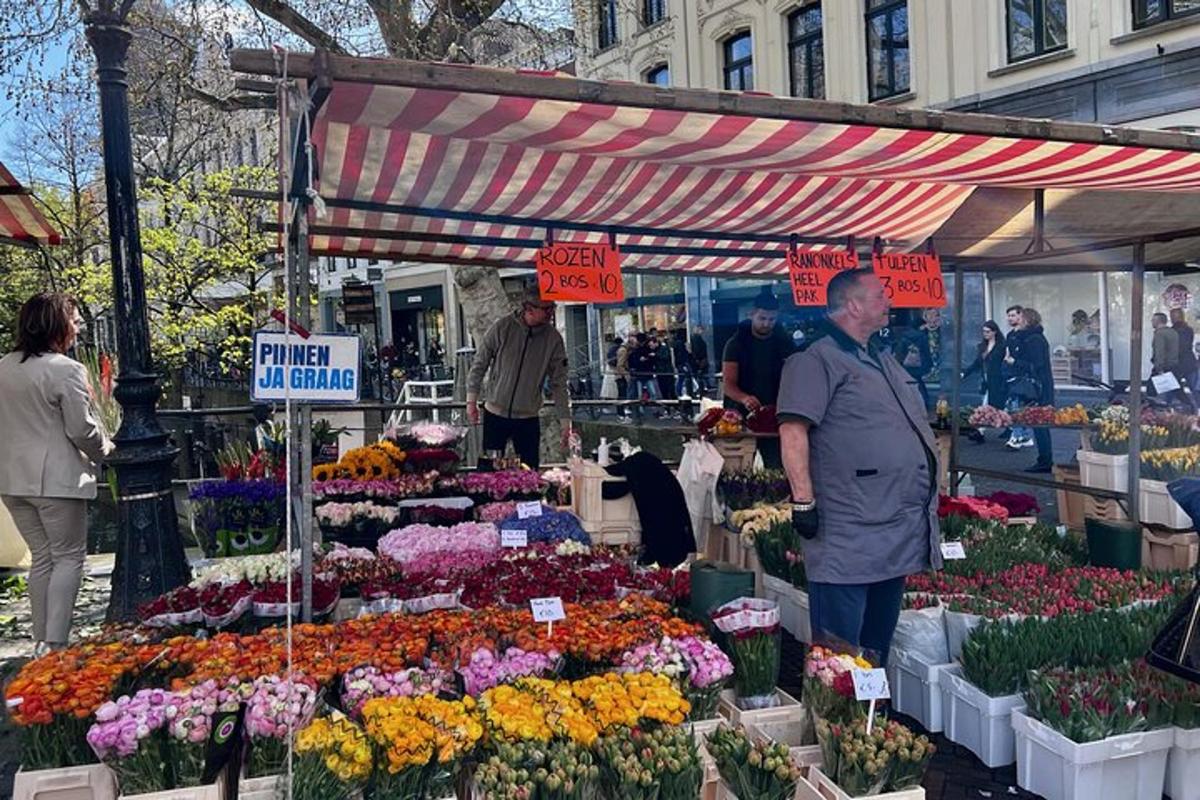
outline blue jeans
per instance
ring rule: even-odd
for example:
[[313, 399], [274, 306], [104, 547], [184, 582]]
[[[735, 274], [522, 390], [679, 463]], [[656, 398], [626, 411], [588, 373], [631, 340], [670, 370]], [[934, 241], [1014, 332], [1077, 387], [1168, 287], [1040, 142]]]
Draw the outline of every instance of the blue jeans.
[[629, 395], [627, 399], [641, 401], [644, 387], [650, 400], [657, 400], [661, 399], [658, 383], [656, 377], [649, 377], [635, 376], [630, 380], [629, 387]]
[[835, 646], [842, 643], [865, 650], [868, 659], [886, 667], [888, 653], [899, 616], [905, 583], [904, 576], [879, 582], [863, 584], [837, 584], [809, 582], [808, 589], [813, 644], [829, 643]]
[[[1010, 439], [1030, 439], [1033, 435], [1033, 431], [1031, 428], [1012, 426]], [[1007, 401], [1005, 407], [1007, 411], [1011, 412], [1020, 408], [1022, 404], [1017, 398], [1011, 397]]]

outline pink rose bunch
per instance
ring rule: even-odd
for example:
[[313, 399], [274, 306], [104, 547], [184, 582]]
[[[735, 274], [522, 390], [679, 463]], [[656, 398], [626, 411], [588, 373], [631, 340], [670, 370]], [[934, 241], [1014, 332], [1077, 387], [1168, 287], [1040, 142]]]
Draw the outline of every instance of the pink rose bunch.
[[540, 475], [534, 470], [519, 469], [490, 472], [479, 472], [463, 474], [459, 480], [462, 488], [467, 494], [475, 496], [488, 496], [497, 501], [518, 497], [538, 496], [544, 491], [544, 485]]
[[447, 528], [443, 528], [420, 524], [411, 525], [392, 531], [381, 538], [378, 545], [378, 554], [406, 566], [416, 558], [428, 554], [449, 551], [465, 552], [470, 551], [494, 552], [500, 548], [500, 538], [496, 527], [489, 523], [466, 522]]
[[501, 684], [508, 683], [520, 677], [531, 676], [543, 677], [555, 672], [560, 653], [552, 649], [548, 653], [528, 652], [516, 647], [510, 647], [499, 660], [491, 648], [481, 647], [473, 652], [468, 663], [457, 670], [463, 679], [466, 693], [473, 697], [477, 697], [487, 690]]
[[501, 501], [486, 504], [481, 506], [478, 510], [478, 518], [480, 522], [498, 523], [516, 514], [516, 501]]
[[363, 706], [369, 700], [381, 697], [410, 697], [427, 694], [436, 694], [453, 689], [453, 681], [449, 674], [437, 669], [423, 670], [415, 667], [395, 672], [383, 672], [374, 667], [360, 667], [347, 672], [343, 677], [341, 700], [342, 706], [351, 716], [358, 717]]

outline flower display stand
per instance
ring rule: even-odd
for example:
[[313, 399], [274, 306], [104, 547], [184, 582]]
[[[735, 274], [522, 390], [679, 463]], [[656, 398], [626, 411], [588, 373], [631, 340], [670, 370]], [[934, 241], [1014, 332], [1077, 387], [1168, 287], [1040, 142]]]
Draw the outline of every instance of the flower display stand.
[[1176, 530], [1190, 530], [1193, 526], [1192, 520], [1169, 494], [1166, 482], [1146, 479], [1139, 479], [1139, 504], [1141, 521], [1146, 524], [1159, 525]]
[[[828, 776], [824, 774], [819, 766], [810, 766], [807, 770], [806, 775], [799, 781], [795, 797], [799, 800], [851, 800], [851, 795], [844, 791]], [[916, 787], [894, 792], [872, 795], [873, 800], [925, 800], [925, 792], [923, 787]]]
[[1158, 800], [1162, 797], [1168, 752], [1174, 743], [1175, 730], [1169, 729], [1114, 736], [1097, 742], [1078, 744], [1019, 710], [1012, 712], [1012, 722], [1017, 744], [1017, 776], [1019, 786], [1051, 800]]
[[1144, 527], [1142, 542], [1142, 566], [1151, 570], [1172, 571], [1183, 571], [1192, 569], [1200, 558], [1200, 534], [1191, 531], [1183, 532], [1175, 532], [1155, 531]]
[[724, 719], [733, 724], [751, 725], [759, 722], [797, 720], [807, 716], [805, 708], [798, 700], [777, 687], [776, 694], [778, 701], [776, 705], [768, 708], [747, 710], [737, 707], [734, 689], [722, 690], [717, 711]]
[[1129, 455], [1110, 455], [1093, 451], [1078, 450], [1076, 455], [1080, 468], [1080, 481], [1083, 486], [1118, 491], [1127, 490], [1128, 482]]
[[1175, 728], [1172, 746], [1168, 753], [1166, 769], [1165, 794], [1173, 800], [1200, 800], [1200, 730]]
[[887, 669], [891, 694], [891, 705], [896, 711], [914, 718], [930, 733], [942, 732], [943, 728], [943, 700], [940, 682], [942, 673], [955, 665], [951, 664], [928, 664], [914, 653], [893, 648], [889, 656]]
[[941, 671], [939, 682], [942, 693], [942, 715], [944, 734], [949, 740], [970, 749], [989, 769], [1010, 765], [1016, 758], [1015, 741], [1011, 720], [1013, 710], [1025, 708], [1019, 695], [990, 697], [961, 676], [961, 666], [956, 665]]
[[14, 777], [13, 800], [113, 800], [117, 795], [117, 788], [114, 774], [105, 764], [90, 765], [31, 771], [19, 770]]

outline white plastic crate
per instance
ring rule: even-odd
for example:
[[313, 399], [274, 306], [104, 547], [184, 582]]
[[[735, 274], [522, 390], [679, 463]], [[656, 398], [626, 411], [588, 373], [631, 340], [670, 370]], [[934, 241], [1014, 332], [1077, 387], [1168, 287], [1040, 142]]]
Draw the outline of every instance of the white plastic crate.
[[[808, 769], [805, 777], [799, 782], [796, 796], [797, 800], [851, 800], [851, 796], [840, 788], [830, 777], [824, 774], [820, 767], [813, 766]], [[915, 787], [899, 791], [880, 794], [871, 796], [873, 800], [925, 800], [925, 792], [923, 787]]]
[[1109, 490], [1126, 491], [1128, 486], [1129, 455], [1110, 455], [1091, 451], [1079, 450], [1076, 455], [1080, 468], [1080, 482], [1082, 486]]
[[225, 776], [222, 772], [213, 784], [188, 788], [179, 788], [157, 792], [131, 795], [119, 794], [118, 797], [127, 800], [222, 800], [225, 796]]
[[105, 764], [92, 765], [32, 771], [18, 770], [14, 778], [13, 793], [14, 800], [113, 800], [117, 795], [117, 788], [114, 774]]
[[1165, 792], [1172, 800], [1200, 800], [1200, 730], [1192, 730], [1175, 728], [1173, 743], [1167, 758]]
[[997, 768], [1013, 763], [1016, 757], [1014, 736], [1011, 720], [1012, 710], [1025, 708], [1019, 694], [992, 698], [962, 677], [961, 666], [955, 665], [941, 671], [939, 682], [942, 693], [942, 714], [944, 734], [949, 740], [970, 749], [988, 768]]
[[722, 690], [718, 710], [720, 715], [734, 725], [740, 724], [745, 725], [768, 721], [781, 721], [804, 718], [807, 714], [805, 707], [796, 699], [786, 692], [777, 688], [776, 693], [778, 704], [769, 708], [757, 709], [742, 709], [737, 706], [733, 689]]
[[[758, 721], [747, 726], [747, 733], [751, 740], [786, 745], [794, 758], [802, 751], [806, 751], [817, 744], [811, 716], [806, 714], [798, 718], [772, 721], [768, 720]], [[819, 746], [818, 748], [818, 764], [819, 762]]]
[[238, 800], [277, 800], [285, 796], [283, 792], [285, 788], [284, 781], [286, 777], [277, 775], [254, 778], [242, 777], [238, 783]]
[[1182, 508], [1169, 494], [1166, 482], [1146, 479], [1140, 479], [1139, 504], [1141, 521], [1146, 524], [1160, 525], [1177, 530], [1190, 530], [1194, 527], [1191, 519]]
[[640, 542], [640, 520], [631, 494], [615, 500], [603, 500], [602, 485], [605, 481], [622, 481], [608, 474], [605, 469], [595, 462], [581, 459], [572, 459], [569, 465], [571, 472], [572, 508], [585, 530], [594, 537], [598, 535], [603, 536], [610, 532], [638, 533]]
[[893, 648], [890, 653], [887, 668], [891, 693], [891, 705], [897, 711], [915, 719], [929, 732], [934, 733], [943, 731], [943, 703], [940, 682], [941, 674], [954, 664], [929, 664], [913, 653]]
[[780, 605], [781, 617], [781, 626], [799, 641], [807, 643], [812, 643], [811, 622], [809, 610], [809, 599], [806, 591], [788, 584], [783, 594]]
[[1017, 709], [1011, 716], [1017, 744], [1017, 776], [1020, 787], [1051, 800], [1160, 800], [1163, 792], [1167, 755], [1174, 740], [1174, 729], [1168, 729], [1115, 736], [1097, 742], [1078, 744]]

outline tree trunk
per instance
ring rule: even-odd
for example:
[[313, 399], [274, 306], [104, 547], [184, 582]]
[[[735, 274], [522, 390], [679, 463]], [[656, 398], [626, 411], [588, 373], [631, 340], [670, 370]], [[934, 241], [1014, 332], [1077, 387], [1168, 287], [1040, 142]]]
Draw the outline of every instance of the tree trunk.
[[492, 324], [513, 310], [513, 304], [505, 292], [497, 268], [478, 266], [454, 266], [453, 271], [455, 283], [459, 290], [468, 332], [477, 347]]

